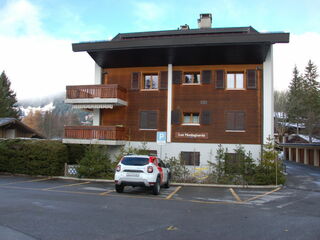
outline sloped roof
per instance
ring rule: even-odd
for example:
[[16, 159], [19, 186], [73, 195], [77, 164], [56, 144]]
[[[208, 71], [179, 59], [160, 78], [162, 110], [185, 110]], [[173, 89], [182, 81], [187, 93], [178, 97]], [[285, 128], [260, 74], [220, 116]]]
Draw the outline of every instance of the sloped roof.
[[17, 120], [14, 118], [0, 118], [0, 126], [6, 125], [15, 121]]
[[86, 51], [95, 61], [100, 67], [160, 66], [164, 66], [171, 62], [174, 65], [191, 65], [214, 64], [261, 64], [265, 59], [270, 46], [276, 43], [289, 43], [289, 33], [279, 32], [275, 32], [261, 33], [251, 27], [225, 28], [191, 29], [185, 30], [172, 30], [145, 32], [127, 33], [121, 33], [116, 36], [110, 41], [81, 42], [72, 44], [73, 51], [77, 52]]
[[32, 137], [41, 138], [45, 139], [44, 138], [46, 137], [36, 131], [15, 118], [0, 118], [0, 127], [3, 127], [9, 125], [16, 125], [22, 128], [27, 132], [34, 133], [34, 136]]

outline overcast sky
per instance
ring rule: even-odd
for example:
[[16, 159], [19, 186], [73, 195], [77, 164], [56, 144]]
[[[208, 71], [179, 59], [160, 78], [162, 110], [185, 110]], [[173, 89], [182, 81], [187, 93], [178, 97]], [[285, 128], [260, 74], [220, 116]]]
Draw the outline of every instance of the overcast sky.
[[72, 53], [71, 43], [87, 41], [108, 40], [118, 33], [177, 29], [181, 24], [188, 24], [192, 28], [197, 28], [197, 20], [200, 13], [213, 13], [213, 27], [234, 27], [251, 26], [261, 32], [272, 32], [279, 31], [290, 32], [290, 44], [276, 44], [274, 48], [274, 72], [275, 88], [280, 90], [287, 89], [292, 75], [292, 70], [295, 63], [302, 72], [309, 59], [313, 60], [316, 65], [320, 67], [320, 16], [318, 12], [320, 8], [320, 0], [269, 0], [262, 1], [252, 0], [203, 0], [199, 1], [177, 0], [146, 1], [120, 0], [0, 0], [0, 71], [5, 70], [12, 83], [12, 88], [17, 94], [19, 100], [45, 96], [64, 91], [66, 85], [79, 84], [93, 84], [93, 74], [94, 68], [93, 61], [87, 53]]

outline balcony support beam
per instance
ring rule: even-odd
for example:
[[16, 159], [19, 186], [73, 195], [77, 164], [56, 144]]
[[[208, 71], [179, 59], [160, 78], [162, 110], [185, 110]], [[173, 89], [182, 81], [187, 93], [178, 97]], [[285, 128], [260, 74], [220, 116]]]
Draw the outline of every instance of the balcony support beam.
[[167, 142], [170, 143], [171, 141], [171, 120], [172, 102], [172, 64], [168, 64], [168, 84], [167, 101]]

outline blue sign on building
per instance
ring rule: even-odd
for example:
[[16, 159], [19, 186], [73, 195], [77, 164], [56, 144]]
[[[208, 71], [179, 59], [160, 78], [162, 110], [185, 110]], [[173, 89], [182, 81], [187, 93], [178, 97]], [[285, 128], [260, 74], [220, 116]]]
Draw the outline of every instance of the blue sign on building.
[[158, 144], [162, 145], [166, 143], [166, 132], [157, 132], [157, 144]]

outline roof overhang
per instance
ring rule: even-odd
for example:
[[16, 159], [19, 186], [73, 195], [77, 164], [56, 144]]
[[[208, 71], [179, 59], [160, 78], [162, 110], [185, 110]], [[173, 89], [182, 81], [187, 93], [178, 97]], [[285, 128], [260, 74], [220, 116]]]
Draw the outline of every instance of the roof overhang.
[[174, 65], [203, 65], [232, 64], [263, 64], [271, 44], [278, 43], [289, 43], [289, 33], [255, 33], [253, 34], [228, 34], [173, 37], [149, 38], [105, 41], [97, 42], [77, 43], [72, 45], [74, 52], [87, 51], [99, 66], [104, 68], [121, 67], [161, 66], [165, 66], [170, 63]]

